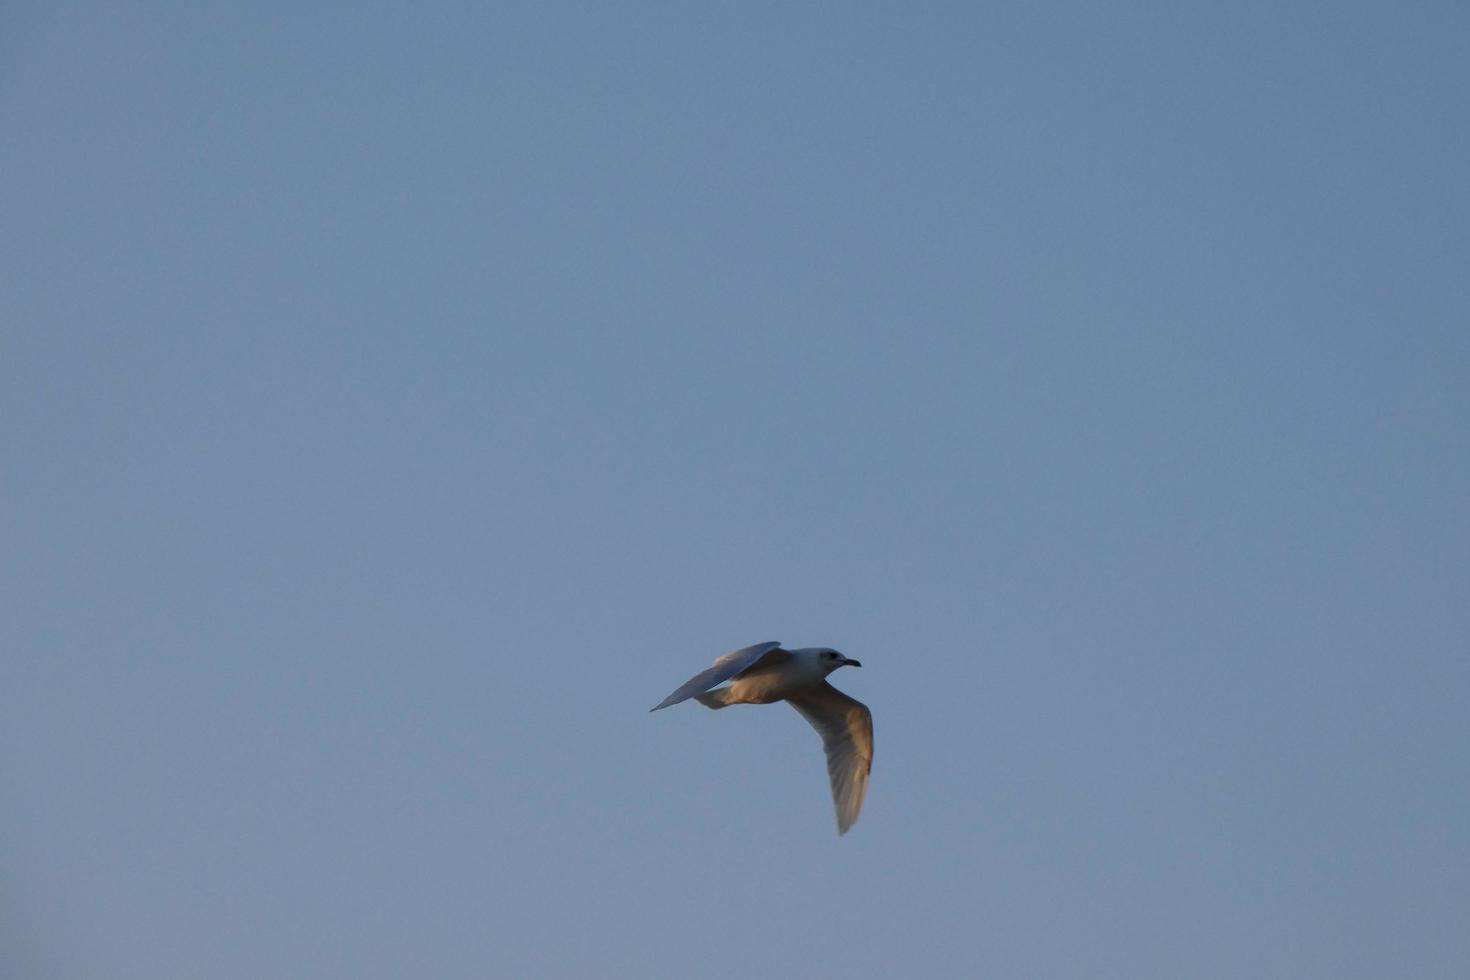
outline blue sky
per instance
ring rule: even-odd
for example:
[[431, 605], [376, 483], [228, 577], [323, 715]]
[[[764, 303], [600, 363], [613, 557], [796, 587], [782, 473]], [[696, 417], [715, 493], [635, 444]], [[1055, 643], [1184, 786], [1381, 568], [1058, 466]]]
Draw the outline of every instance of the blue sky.
[[[1470, 961], [1470, 536], [1469, 17], [1461, 4], [201, 4], [12, 3], [0, 17], [0, 446], [3, 450], [0, 671], [0, 951], [9, 977], [542, 977], [1452, 978]], [[837, 647], [866, 665], [835, 679], [875, 713], [876, 763], [862, 821], [836, 838], [818, 740], [790, 709], [646, 709], [722, 651], [771, 639]]]

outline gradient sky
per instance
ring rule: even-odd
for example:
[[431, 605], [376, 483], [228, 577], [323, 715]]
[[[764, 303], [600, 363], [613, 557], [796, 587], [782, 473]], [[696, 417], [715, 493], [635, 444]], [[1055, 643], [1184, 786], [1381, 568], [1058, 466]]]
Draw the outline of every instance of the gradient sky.
[[[0, 963], [7, 978], [893, 978], [1456, 978], [1470, 960], [1470, 8], [1462, 3], [194, 3], [8, 3], [0, 17], [0, 589]], [[836, 837], [818, 739], [789, 708], [646, 710], [723, 651], [765, 640], [836, 647], [865, 664], [834, 679], [875, 713], [876, 759], [865, 813], [849, 836]]]

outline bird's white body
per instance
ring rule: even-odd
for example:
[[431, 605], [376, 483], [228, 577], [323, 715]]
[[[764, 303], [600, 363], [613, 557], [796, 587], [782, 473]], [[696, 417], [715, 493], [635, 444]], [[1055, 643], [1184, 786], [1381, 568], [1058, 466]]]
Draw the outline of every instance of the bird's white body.
[[[779, 643], [769, 642], [743, 648], [718, 658], [711, 667], [690, 679], [651, 710], [658, 710], [691, 698], [714, 710], [737, 704], [766, 704], [784, 700], [791, 704], [823, 738], [839, 833], [845, 833], [858, 816], [865, 794], [873, 753], [872, 717], [867, 707], [827, 684], [826, 677], [840, 667], [862, 665], [829, 648], [781, 649]], [[730, 680], [729, 686], [716, 686]]]
[[722, 701], [724, 705], [739, 704], [767, 704], [786, 699], [792, 695], [821, 683], [841, 662], [822, 661], [822, 654], [837, 652], [822, 648], [804, 648], [788, 651], [791, 658], [782, 660], [768, 656], [740, 673], [732, 680]]

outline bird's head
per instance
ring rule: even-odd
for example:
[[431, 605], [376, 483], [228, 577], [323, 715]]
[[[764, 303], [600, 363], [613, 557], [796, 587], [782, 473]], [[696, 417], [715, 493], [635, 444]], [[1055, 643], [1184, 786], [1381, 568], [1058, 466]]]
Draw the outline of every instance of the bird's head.
[[839, 668], [845, 666], [862, 667], [861, 663], [857, 660], [846, 657], [838, 651], [830, 648], [806, 648], [791, 651], [793, 655], [808, 661], [818, 668], [825, 674], [829, 674]]

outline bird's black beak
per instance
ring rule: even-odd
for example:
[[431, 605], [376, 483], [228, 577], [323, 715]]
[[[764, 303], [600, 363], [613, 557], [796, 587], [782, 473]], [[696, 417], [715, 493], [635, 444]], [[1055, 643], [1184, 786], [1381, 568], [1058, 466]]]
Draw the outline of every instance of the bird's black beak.
[[863, 665], [857, 660], [848, 658], [844, 658], [844, 665], [852, 666], [856, 667], [860, 667]]

